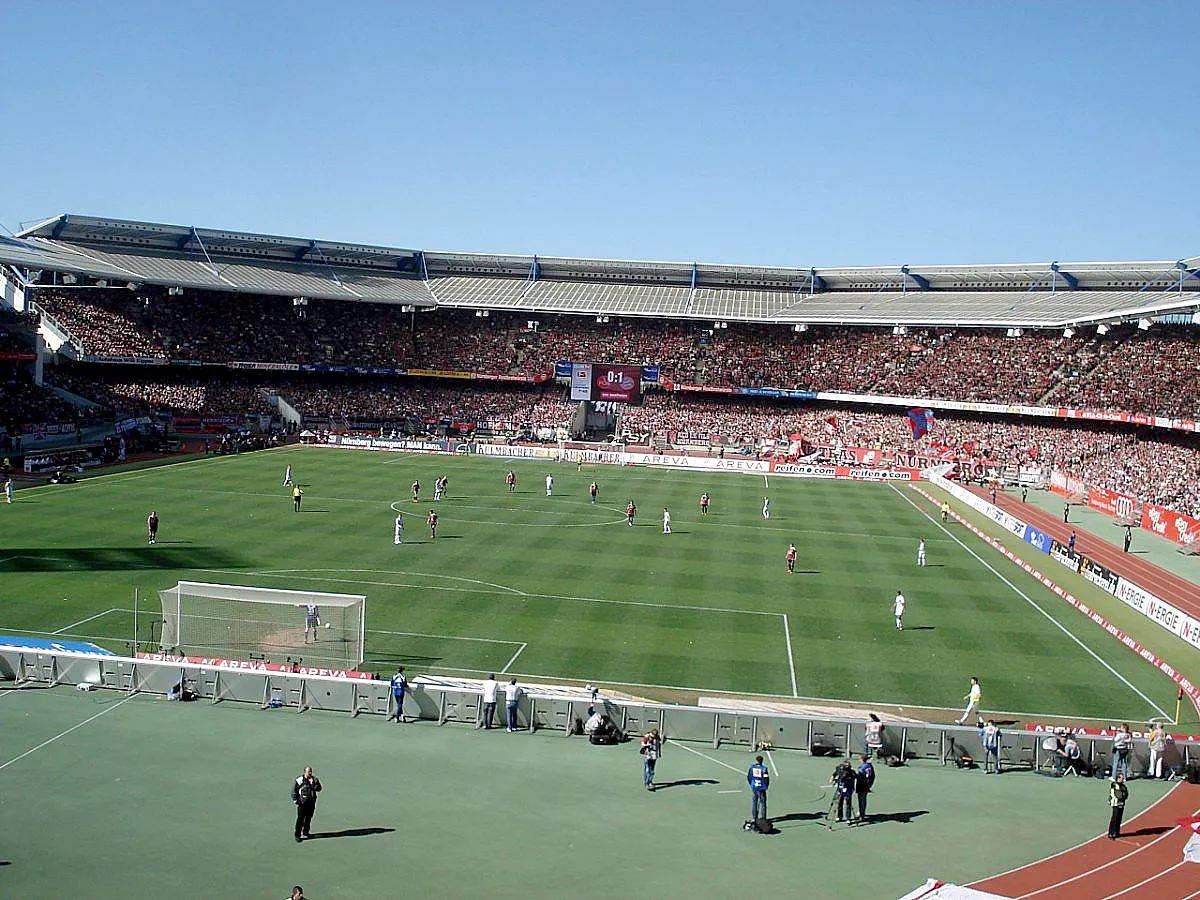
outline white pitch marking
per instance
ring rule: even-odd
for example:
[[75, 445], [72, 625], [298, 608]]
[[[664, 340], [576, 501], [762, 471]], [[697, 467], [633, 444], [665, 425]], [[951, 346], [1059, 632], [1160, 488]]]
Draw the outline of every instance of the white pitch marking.
[[944, 532], [1006, 585], [1035, 609], [1097, 662], [1142, 699], [1162, 716], [1168, 714], [1143, 692], [1131, 683], [1043, 608], [944, 526], [893, 485], [889, 485], [894, 491], [937, 527]]
[[367, 633], [382, 634], [397, 636], [411, 636], [438, 639], [491, 643], [499, 644], [520, 645], [523, 649], [525, 645], [523, 642], [497, 639], [424, 633], [417, 633], [367, 629]]
[[[325, 572], [329, 571], [371, 574], [385, 574], [408, 575], [466, 582], [496, 589], [500, 591], [526, 596], [525, 592], [504, 585], [463, 577], [399, 570], [354, 569], [328, 568], [307, 568], [309, 569], [273, 570], [245, 573], [252, 576], [281, 577], [285, 574], [301, 574], [311, 572]], [[353, 579], [332, 579], [310, 575], [315, 580], [336, 580], [353, 582]], [[379, 582], [375, 584], [391, 584], [388, 582]], [[413, 587], [413, 585], [399, 585], [395, 586]], [[488, 590], [480, 593], [494, 593]], [[440, 588], [445, 591], [453, 588]], [[374, 583], [363, 581], [364, 584]]]
[[501, 674], [507, 674], [509, 669], [520, 655], [527, 647], [527, 643], [522, 642], [520, 646], [503, 668], [501, 670]]
[[796, 674], [788, 615], [785, 613], [781, 614], [784, 625], [790, 675], [791, 679], [792, 694], [793, 698], [798, 696], [798, 691]]
[[776, 764], [774, 762], [773, 756], [770, 750], [767, 750], [766, 753], [770, 767], [777, 778], [779, 774]]
[[687, 746], [686, 744], [672, 741], [672, 746], [682, 749], [706, 759], [710, 761], [740, 774], [741, 770], [722, 761]]
[[765, 489], [769, 489], [769, 485], [767, 475], [764, 474], [763, 477], [764, 483], [764, 487]]
[[69, 728], [46, 740], [34, 747], [0, 765], [0, 770], [4, 769], [78, 729], [135, 698], [136, 694], [132, 694], [127, 697]]
[[[192, 570], [222, 574], [252, 575], [258, 577], [283, 577], [298, 575], [315, 581], [383, 586], [418, 588], [424, 590], [457, 591], [464, 593], [490, 594], [511, 593], [528, 599], [543, 599], [633, 606], [654, 608], [762, 616], [781, 616], [778, 612], [623, 600], [528, 593], [502, 585], [491, 584], [470, 579], [414, 572], [385, 570], [319, 569], [276, 570], [256, 572], [240, 572], [232, 570], [208, 569], [198, 569]], [[487, 585], [498, 590], [486, 590], [355, 579], [342, 579], [324, 576], [304, 575], [311, 571], [366, 571], [391, 574], [453, 579]]]
[[114, 612], [119, 611], [115, 608], [111, 608], [103, 612], [98, 613], [89, 617], [52, 632], [50, 634], [61, 634], [81, 625]]
[[740, 790], [722, 790], [716, 792], [719, 794], [737, 794], [743, 792]]

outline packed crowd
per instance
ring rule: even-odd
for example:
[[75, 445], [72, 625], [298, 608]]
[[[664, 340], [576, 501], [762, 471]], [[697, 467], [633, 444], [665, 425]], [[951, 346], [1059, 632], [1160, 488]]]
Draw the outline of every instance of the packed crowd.
[[482, 388], [469, 386], [441, 386], [429, 383], [374, 380], [335, 382], [327, 380], [321, 383], [293, 383], [280, 389], [280, 394], [305, 416], [349, 421], [384, 422], [410, 422], [422, 425], [440, 423], [494, 423], [494, 427], [519, 427], [523, 425], [555, 427], [565, 424], [578, 404], [569, 403], [564, 389], [556, 385], [544, 389], [520, 385]]
[[1129, 410], [1131, 405], [1165, 415], [1194, 418], [1200, 413], [1200, 329], [1175, 326], [1156, 326], [1152, 331], [1121, 334], [1118, 340], [1097, 340], [1089, 343], [1081, 353], [1080, 363], [1069, 373], [1053, 396], [1055, 404], [1080, 408]]
[[0, 427], [10, 433], [19, 433], [25, 425], [74, 423], [78, 418], [78, 408], [62, 399], [47, 388], [37, 385], [25, 374], [8, 368], [0, 378]]
[[48, 373], [47, 380], [54, 385], [121, 415], [143, 415], [161, 412], [176, 412], [208, 415], [227, 414], [272, 414], [274, 410], [261, 387], [252, 376], [221, 373], [200, 379], [164, 369], [126, 371], [124, 366], [116, 368], [92, 366], [84, 372], [56, 367]]
[[897, 336], [884, 328], [814, 328], [798, 334], [784, 327], [730, 322], [727, 328], [707, 327], [712, 323], [630, 319], [596, 323], [594, 317], [498, 311], [484, 318], [469, 310], [446, 309], [408, 314], [395, 305], [315, 300], [296, 308], [290, 298], [194, 292], [172, 298], [156, 288], [76, 290], [40, 289], [36, 300], [93, 355], [120, 355], [214, 362], [244, 361], [366, 366], [514, 374], [550, 374], [557, 360], [658, 364], [663, 376], [677, 383], [707, 386], [761, 386], [939, 399], [1030, 404], [1049, 404], [1200, 417], [1200, 393], [1193, 388], [1200, 369], [1200, 334], [1196, 329], [1159, 326], [1144, 334], [1126, 326], [1101, 337], [1031, 331], [1013, 338], [998, 329], [928, 329]]
[[1200, 517], [1200, 435], [1158, 431], [1114, 432], [1099, 424], [1036, 424], [1027, 420], [984, 418], [972, 414], [937, 413], [931, 432], [914, 442], [907, 412], [866, 412], [827, 407], [818, 408], [774, 400], [738, 400], [720, 397], [649, 392], [642, 407], [626, 407], [620, 424], [628, 439], [763, 450], [764, 443], [792, 456], [823, 447], [848, 447], [924, 453], [995, 469], [1039, 467], [1046, 476], [1055, 467], [1093, 484], [1122, 492]]

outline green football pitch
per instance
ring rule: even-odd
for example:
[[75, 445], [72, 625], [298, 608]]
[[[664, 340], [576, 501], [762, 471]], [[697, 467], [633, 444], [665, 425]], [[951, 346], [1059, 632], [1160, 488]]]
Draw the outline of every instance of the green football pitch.
[[[507, 674], [527, 679], [588, 681], [652, 698], [722, 692], [924, 707], [932, 719], [958, 704], [973, 673], [983, 681], [985, 710], [1140, 722], [1174, 707], [1175, 686], [1024, 573], [956, 525], [941, 527], [927, 501], [906, 487], [645, 468], [387, 454], [296, 447], [236, 457], [208, 458], [18, 492], [17, 502], [0, 510], [5, 537], [0, 557], [0, 632], [90, 640], [126, 653], [134, 640], [133, 605], [157, 612], [157, 591], [186, 580], [367, 595], [365, 668], [379, 670], [403, 662], [412, 673]], [[303, 510], [295, 514], [281, 475], [289, 462], [305, 492]], [[904, 631], [893, 628], [892, 597], [900, 589], [908, 600]], [[162, 520], [157, 545], [146, 545], [144, 520], [152, 508]], [[396, 509], [406, 512], [405, 542], [396, 547], [392, 531]], [[434, 478], [449, 476], [448, 498], [432, 503]], [[785, 569], [789, 541], [800, 550], [795, 575]], [[441, 519], [436, 540], [423, 523], [435, 506]], [[697, 498], [706, 491], [713, 497], [710, 515], [701, 517]], [[916, 567], [916, 545], [925, 538], [929, 565]], [[417, 478], [423, 486], [421, 503], [412, 504], [408, 487]], [[635, 527], [624, 520], [629, 498], [639, 506]], [[674, 533], [663, 535], [662, 508], [670, 508]], [[518, 475], [515, 494], [504, 485], [509, 467]], [[589, 503], [587, 486], [599, 482], [599, 502]], [[553, 496], [546, 496], [545, 475], [554, 474]], [[770, 519], [761, 514], [764, 496], [770, 498]]]

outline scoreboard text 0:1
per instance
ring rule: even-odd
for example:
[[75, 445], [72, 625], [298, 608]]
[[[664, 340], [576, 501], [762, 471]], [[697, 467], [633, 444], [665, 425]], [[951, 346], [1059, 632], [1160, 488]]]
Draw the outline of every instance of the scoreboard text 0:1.
[[614, 401], [632, 403], [641, 402], [641, 366], [593, 364], [592, 369], [593, 382], [592, 399], [602, 401]]

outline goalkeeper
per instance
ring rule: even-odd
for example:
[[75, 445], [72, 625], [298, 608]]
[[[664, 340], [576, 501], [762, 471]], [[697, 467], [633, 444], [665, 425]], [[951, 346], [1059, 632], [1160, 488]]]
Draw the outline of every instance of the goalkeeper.
[[303, 607], [306, 611], [305, 617], [304, 638], [304, 644], [309, 643], [309, 636], [311, 631], [313, 644], [318, 640], [318, 630], [321, 624], [319, 605], [314, 603], [308, 603], [306, 604], [296, 604], [297, 607]]

